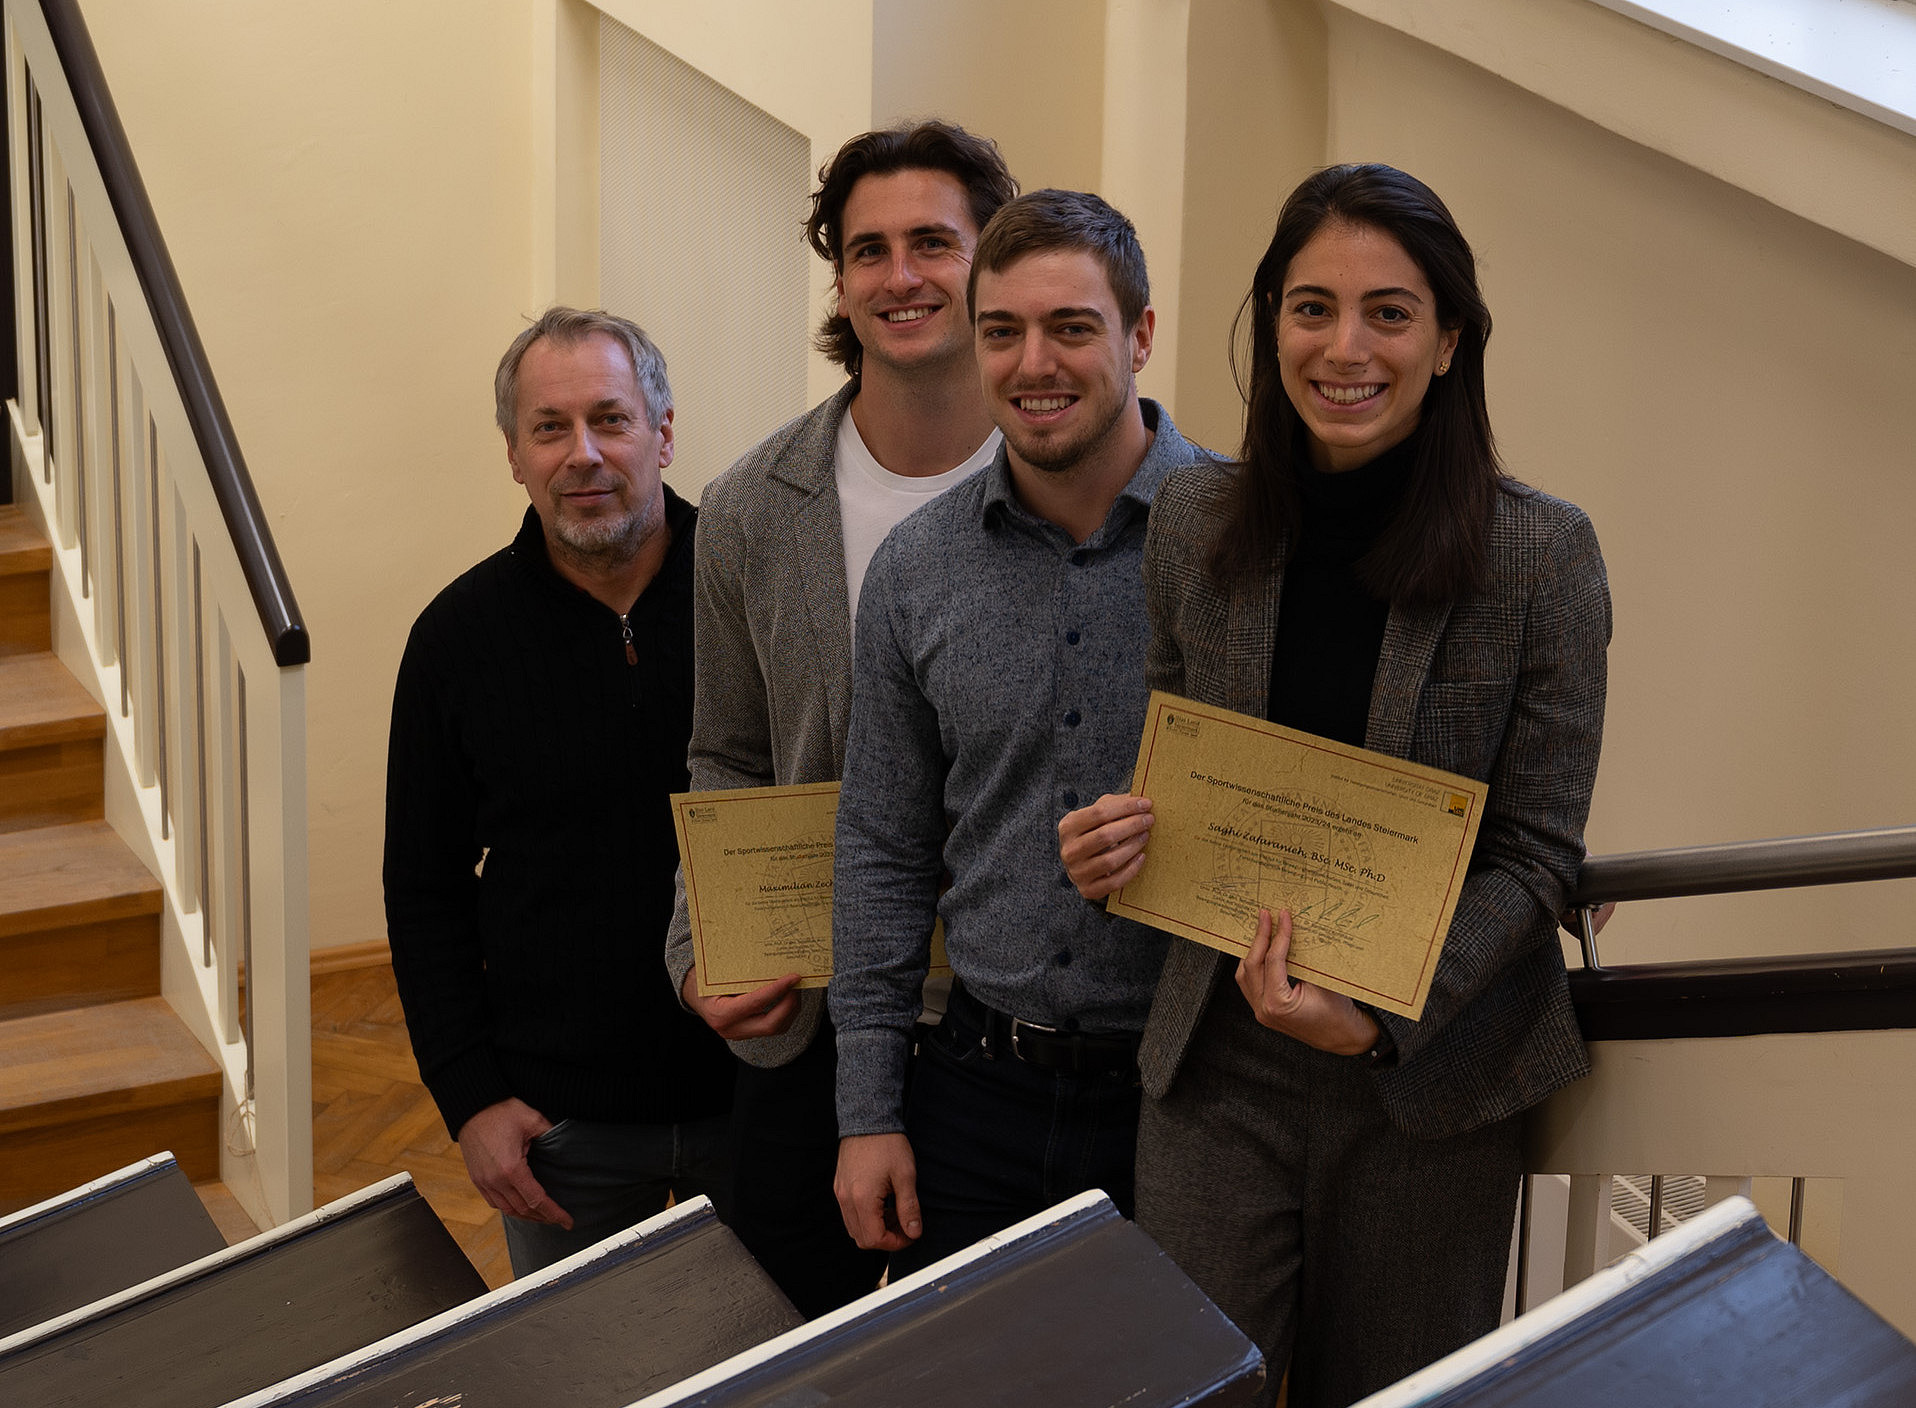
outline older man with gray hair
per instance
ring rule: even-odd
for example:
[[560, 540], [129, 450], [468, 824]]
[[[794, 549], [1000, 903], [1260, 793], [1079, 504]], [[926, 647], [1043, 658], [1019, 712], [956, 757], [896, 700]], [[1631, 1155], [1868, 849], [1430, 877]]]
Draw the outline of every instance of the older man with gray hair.
[[726, 1130], [735, 1063], [718, 1037], [681, 1008], [657, 960], [673, 904], [676, 853], [668, 794], [686, 788], [692, 693], [693, 509], [661, 482], [674, 448], [673, 408], [662, 356], [636, 324], [608, 314], [554, 307], [516, 338], [500, 363], [494, 386], [508, 464], [531, 501], [516, 539], [444, 589], [417, 619], [398, 671], [389, 754], [384, 883], [394, 968], [420, 1072], [486, 1201], [503, 1212], [514, 1274], [524, 1275], [665, 1208], [669, 1198], [727, 1191]]

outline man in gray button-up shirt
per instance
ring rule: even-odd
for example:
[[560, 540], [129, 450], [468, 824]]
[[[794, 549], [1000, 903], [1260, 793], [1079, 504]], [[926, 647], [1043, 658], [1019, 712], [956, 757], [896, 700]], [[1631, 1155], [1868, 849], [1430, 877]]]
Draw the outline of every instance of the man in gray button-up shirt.
[[[831, 1016], [838, 1032], [839, 1204], [859, 1244], [892, 1250], [894, 1278], [1088, 1187], [1105, 1187], [1128, 1214], [1137, 1103], [1135, 1051], [1167, 939], [1080, 899], [1058, 862], [1056, 823], [1065, 812], [1128, 783], [1144, 711], [1141, 551], [1151, 498], [1172, 469], [1209, 456], [1182, 439], [1161, 407], [1137, 397], [1134, 374], [1148, 361], [1154, 322], [1141, 252], [1129, 222], [1094, 195], [1042, 190], [1006, 204], [982, 234], [971, 278], [978, 358], [987, 403], [1006, 438], [992, 467], [906, 519], [882, 544], [867, 573], [856, 628], [853, 705], [838, 819]], [[906, 1102], [906, 1071], [934, 919], [942, 916], [956, 980], [950, 1012], [919, 1052]]]

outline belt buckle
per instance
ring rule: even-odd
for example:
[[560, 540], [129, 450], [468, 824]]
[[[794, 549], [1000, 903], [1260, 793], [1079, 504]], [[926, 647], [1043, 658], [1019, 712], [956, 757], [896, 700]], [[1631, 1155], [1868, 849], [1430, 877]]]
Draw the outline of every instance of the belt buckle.
[[1023, 1061], [1029, 1059], [1020, 1048], [1020, 1040], [1021, 1030], [1054, 1037], [1063, 1035], [1059, 1028], [1031, 1022], [1013, 1015], [1010, 1019], [1010, 1037], [1011, 1051], [1015, 1058]]

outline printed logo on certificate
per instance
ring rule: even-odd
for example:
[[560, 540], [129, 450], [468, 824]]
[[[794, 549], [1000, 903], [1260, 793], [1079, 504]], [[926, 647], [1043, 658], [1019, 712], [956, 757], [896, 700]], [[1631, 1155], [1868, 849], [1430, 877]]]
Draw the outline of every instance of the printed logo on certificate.
[[1141, 874], [1106, 901], [1109, 910], [1240, 957], [1250, 949], [1260, 908], [1291, 910], [1294, 936], [1289, 966], [1292, 975], [1414, 1020], [1423, 1008], [1479, 828], [1487, 787], [1480, 782], [1154, 691], [1148, 709], [1131, 791], [1152, 798], [1155, 820]]
[[[795, 971], [801, 988], [826, 987], [832, 972], [832, 908], [835, 820], [840, 784], [830, 783], [673, 794], [671, 800], [691, 925], [700, 996], [746, 993]], [[949, 971], [940, 924], [935, 920], [930, 952], [932, 971]]]

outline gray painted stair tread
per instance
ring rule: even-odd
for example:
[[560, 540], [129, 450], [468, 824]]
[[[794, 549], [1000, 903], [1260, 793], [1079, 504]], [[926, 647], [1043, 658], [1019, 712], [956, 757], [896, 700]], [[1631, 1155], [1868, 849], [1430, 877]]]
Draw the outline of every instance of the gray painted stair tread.
[[180, 1166], [169, 1155], [147, 1161], [40, 1208], [31, 1216], [17, 1215], [0, 1225], [0, 1338], [57, 1316], [224, 1249], [226, 1243]]
[[486, 1405], [561, 1403], [586, 1408], [618, 1408], [798, 1325], [800, 1316], [729, 1231], [700, 1200], [624, 1236], [591, 1260], [559, 1271], [546, 1283], [508, 1285], [363, 1362], [328, 1366], [307, 1383], [288, 1385], [255, 1401], [293, 1408], [389, 1408], [434, 1403], [480, 1408]]
[[[1728, 1229], [1648, 1272], [1626, 1277], [1617, 1266], [1586, 1283], [1591, 1292], [1558, 1297], [1447, 1361], [1365, 1401], [1381, 1408], [1708, 1408], [1905, 1408], [1916, 1401], [1916, 1346], [1854, 1297], [1798, 1249], [1776, 1237], [1745, 1201], [1738, 1198], [1698, 1219], [1720, 1212]], [[1682, 1227], [1649, 1244], [1643, 1253], [1685, 1233]], [[1562, 1310], [1582, 1298], [1596, 1303]]]
[[163, 1287], [119, 1303], [0, 1355], [0, 1403], [56, 1408], [80, 1405], [204, 1408], [244, 1395], [412, 1325], [484, 1292], [483, 1282], [407, 1179], [397, 1189], [295, 1230], [279, 1229], [183, 1269]]
[[1061, 1205], [1043, 1230], [935, 1265], [922, 1283], [916, 1277], [855, 1304], [842, 1321], [829, 1317], [706, 1377], [717, 1381], [657, 1395], [655, 1404], [723, 1405], [727, 1408], [840, 1408], [998, 1404], [1053, 1408], [1165, 1408], [1169, 1405], [1232, 1405], [1253, 1403], [1265, 1377], [1260, 1354], [1155, 1244], [1100, 1196]]

